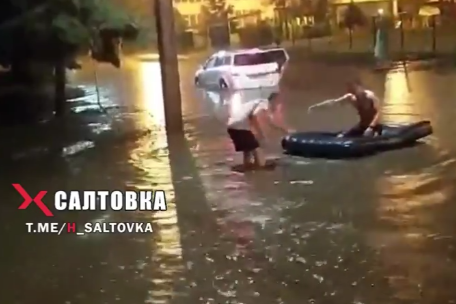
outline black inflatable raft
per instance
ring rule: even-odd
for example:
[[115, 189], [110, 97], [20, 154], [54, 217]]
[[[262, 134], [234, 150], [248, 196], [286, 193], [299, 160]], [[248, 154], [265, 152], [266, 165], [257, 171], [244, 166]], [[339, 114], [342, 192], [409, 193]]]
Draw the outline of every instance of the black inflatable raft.
[[336, 137], [341, 132], [335, 133], [313, 132], [298, 132], [287, 136], [282, 139], [282, 146], [286, 154], [314, 157], [341, 158], [355, 157], [373, 154], [382, 151], [400, 148], [412, 145], [418, 140], [427, 136], [433, 133], [432, 127], [429, 121], [421, 121], [416, 123], [405, 125], [383, 125], [381, 134], [374, 137]]

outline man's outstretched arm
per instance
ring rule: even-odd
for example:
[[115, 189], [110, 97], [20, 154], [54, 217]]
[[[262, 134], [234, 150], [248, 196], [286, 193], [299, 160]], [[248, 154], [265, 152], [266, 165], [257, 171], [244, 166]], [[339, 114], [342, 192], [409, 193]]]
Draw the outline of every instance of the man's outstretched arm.
[[336, 99], [334, 99], [326, 100], [310, 107], [309, 108], [308, 110], [311, 111], [317, 108], [324, 107], [326, 107], [336, 105], [344, 105], [349, 103], [355, 97], [351, 94], [346, 94]]

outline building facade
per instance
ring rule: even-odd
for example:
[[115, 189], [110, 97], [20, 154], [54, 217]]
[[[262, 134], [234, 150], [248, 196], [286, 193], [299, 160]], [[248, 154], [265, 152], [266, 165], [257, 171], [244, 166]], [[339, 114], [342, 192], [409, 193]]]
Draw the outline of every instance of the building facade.
[[[373, 16], [377, 14], [381, 11], [388, 15], [396, 16], [398, 13], [398, 0], [327, 0], [328, 8], [332, 21], [340, 22], [342, 18], [343, 13], [346, 9], [348, 5], [353, 3], [360, 7], [366, 16]], [[232, 17], [249, 15], [255, 14], [263, 19], [272, 19], [277, 16], [277, 12], [271, 0], [226, 0], [227, 4], [232, 6], [234, 10]], [[202, 23], [201, 15], [202, 8], [207, 2], [207, 0], [173, 0], [174, 6], [185, 21], [188, 28], [195, 29]], [[258, 19], [248, 17], [238, 18], [238, 25], [243, 26]], [[284, 5], [288, 7], [292, 7], [299, 4], [300, 0], [284, 0]], [[319, 0], [312, 0], [313, 6], [317, 6], [314, 2]]]
[[[274, 14], [274, 6], [270, 4], [270, 0], [227, 0], [227, 4], [232, 6], [234, 10], [232, 17], [239, 16], [243, 16], [257, 12], [261, 12], [261, 18], [273, 18]], [[173, 0], [174, 6], [186, 22], [189, 28], [196, 28], [200, 24], [202, 7], [208, 2], [205, 0]], [[248, 22], [248, 19], [240, 18], [239, 25], [245, 25], [242, 23]]]
[[331, 0], [330, 3], [335, 10], [335, 16], [337, 21], [341, 21], [343, 13], [348, 5], [353, 4], [357, 5], [363, 12], [367, 17], [372, 16], [376, 16], [381, 12], [386, 15], [393, 16], [397, 16], [398, 12], [398, 0]]

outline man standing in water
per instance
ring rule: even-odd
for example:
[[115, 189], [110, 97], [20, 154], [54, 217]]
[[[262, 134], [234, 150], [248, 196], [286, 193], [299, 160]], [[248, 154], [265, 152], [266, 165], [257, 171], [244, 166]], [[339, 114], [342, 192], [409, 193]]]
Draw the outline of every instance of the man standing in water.
[[242, 171], [260, 169], [273, 169], [276, 163], [268, 163], [259, 144], [265, 139], [264, 125], [268, 125], [275, 129], [287, 134], [292, 132], [285, 124], [283, 117], [282, 102], [279, 93], [271, 93], [268, 99], [261, 98], [246, 100], [242, 90], [236, 90], [229, 84], [220, 92], [206, 92], [206, 96], [215, 104], [215, 116], [227, 126], [227, 132], [232, 142], [236, 152], [242, 152], [243, 156], [243, 164]]
[[359, 116], [359, 123], [349, 130], [339, 135], [339, 137], [353, 137], [365, 135], [370, 136], [381, 133], [381, 125], [379, 124], [380, 116], [380, 102], [376, 95], [371, 91], [365, 89], [359, 81], [352, 81], [347, 84], [347, 93], [338, 98], [325, 101], [321, 103], [309, 107], [309, 112], [316, 108], [338, 104], [341, 105], [350, 105], [355, 108]]
[[263, 152], [259, 143], [265, 139], [262, 125], [266, 124], [286, 134], [293, 132], [284, 124], [281, 101], [278, 93], [272, 93], [268, 99], [258, 99], [247, 101], [242, 101], [242, 92], [235, 92], [227, 102], [229, 117], [227, 125], [227, 131], [233, 143], [236, 152], [243, 152], [243, 170], [266, 169], [273, 169], [276, 165], [267, 163]]

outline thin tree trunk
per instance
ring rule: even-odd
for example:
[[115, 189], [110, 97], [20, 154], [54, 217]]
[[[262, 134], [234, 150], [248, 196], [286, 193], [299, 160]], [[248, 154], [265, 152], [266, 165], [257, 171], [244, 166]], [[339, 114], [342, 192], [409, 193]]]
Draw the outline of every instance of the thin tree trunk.
[[63, 117], [66, 113], [66, 98], [65, 93], [66, 79], [66, 75], [65, 60], [60, 60], [55, 63], [54, 70], [55, 97], [54, 109], [56, 117]]

